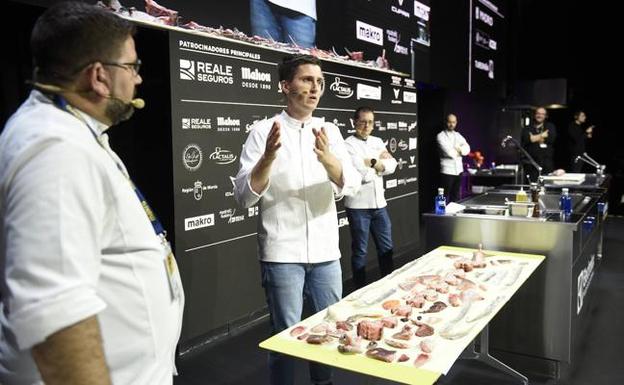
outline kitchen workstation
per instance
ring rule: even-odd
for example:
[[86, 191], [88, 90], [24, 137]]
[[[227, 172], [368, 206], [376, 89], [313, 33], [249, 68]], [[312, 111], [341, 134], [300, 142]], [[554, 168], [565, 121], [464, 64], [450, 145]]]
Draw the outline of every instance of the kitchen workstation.
[[542, 176], [539, 185], [503, 185], [482, 194], [471, 196], [447, 206], [445, 214], [424, 213], [427, 248], [450, 244], [460, 246], [482, 243], [484, 248], [545, 255], [543, 264], [511, 300], [490, 325], [490, 347], [500, 352], [518, 367], [558, 378], [573, 366], [579, 345], [583, 342], [582, 335], [590, 325], [588, 307], [592, 300], [594, 277], [603, 259], [603, 226], [608, 214], [608, 189], [611, 177], [595, 174], [571, 174], [564, 177]]

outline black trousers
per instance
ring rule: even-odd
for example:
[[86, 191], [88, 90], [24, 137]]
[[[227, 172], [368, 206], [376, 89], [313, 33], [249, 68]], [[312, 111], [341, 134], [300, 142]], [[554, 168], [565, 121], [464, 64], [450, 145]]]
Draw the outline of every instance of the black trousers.
[[447, 203], [450, 202], [457, 202], [460, 198], [460, 193], [461, 179], [460, 175], [456, 175], [440, 174], [441, 187], [445, 188], [444, 189], [444, 193], [447, 199]]

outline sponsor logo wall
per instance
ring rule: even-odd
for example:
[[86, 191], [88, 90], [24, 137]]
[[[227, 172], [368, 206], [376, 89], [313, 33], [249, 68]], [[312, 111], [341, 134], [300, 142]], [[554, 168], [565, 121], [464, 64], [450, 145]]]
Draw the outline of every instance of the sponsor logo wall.
[[[170, 57], [172, 104], [172, 143], [174, 164], [175, 234], [176, 255], [181, 258], [197, 249], [206, 249], [212, 245], [234, 242], [244, 236], [253, 236], [256, 230], [259, 207], [243, 208], [234, 200], [234, 178], [238, 172], [241, 150], [249, 132], [255, 123], [273, 116], [281, 111], [284, 105], [278, 82], [277, 64], [283, 57], [282, 53], [230, 42], [172, 32], [170, 36]], [[417, 191], [417, 145], [416, 91], [414, 82], [409, 79], [377, 71], [324, 62], [323, 66], [326, 82], [326, 89], [315, 115], [337, 126], [345, 138], [355, 133], [352, 111], [359, 105], [369, 105], [376, 111], [375, 134], [388, 143], [387, 148], [400, 163], [396, 173], [385, 181], [386, 196], [390, 201]], [[361, 25], [360, 36], [372, 45], [383, 41], [387, 32], [372, 25]], [[341, 213], [338, 218], [341, 227], [348, 228], [347, 218]], [[387, 35], [404, 44], [398, 32]], [[344, 210], [340, 200], [337, 204], [339, 212]]]
[[471, 67], [471, 77], [469, 80], [469, 91], [483, 89], [487, 89], [503, 81], [504, 75], [502, 68], [504, 68], [504, 42], [502, 38], [505, 34], [505, 16], [502, 2], [494, 0], [474, 0], [471, 14], [470, 27], [470, 36], [472, 47], [469, 59]]

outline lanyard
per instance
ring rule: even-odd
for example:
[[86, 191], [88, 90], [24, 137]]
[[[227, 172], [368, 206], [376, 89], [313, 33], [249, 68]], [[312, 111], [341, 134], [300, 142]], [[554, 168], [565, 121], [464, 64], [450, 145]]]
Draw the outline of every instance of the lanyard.
[[144, 196], [138, 188], [132, 181], [119, 163], [117, 159], [115, 159], [101, 141], [96, 132], [79, 113], [74, 110], [61, 95], [55, 94], [53, 98], [54, 105], [64, 111], [68, 112], [86, 125], [96, 141], [100, 146], [113, 160], [116, 166], [124, 176], [131, 186], [140, 202], [142, 207], [148, 218], [156, 234], [164, 241], [166, 241], [166, 231], [152, 210]]

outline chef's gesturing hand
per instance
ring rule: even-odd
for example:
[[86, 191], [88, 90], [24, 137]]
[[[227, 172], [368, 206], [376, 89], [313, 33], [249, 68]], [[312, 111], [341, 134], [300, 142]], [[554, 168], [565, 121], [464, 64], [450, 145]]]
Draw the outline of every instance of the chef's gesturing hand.
[[315, 138], [314, 149], [313, 149], [318, 159], [327, 171], [329, 177], [336, 185], [341, 186], [343, 185], [342, 176], [342, 166], [336, 157], [331, 153], [329, 140], [325, 128], [323, 127], [319, 130], [312, 128]]
[[280, 125], [278, 121], [275, 121], [268, 135], [265, 147], [264, 158], [269, 161], [274, 160], [277, 154], [278, 149], [281, 147], [281, 143], [280, 139], [281, 135], [280, 129]]

